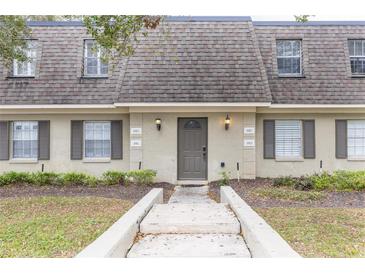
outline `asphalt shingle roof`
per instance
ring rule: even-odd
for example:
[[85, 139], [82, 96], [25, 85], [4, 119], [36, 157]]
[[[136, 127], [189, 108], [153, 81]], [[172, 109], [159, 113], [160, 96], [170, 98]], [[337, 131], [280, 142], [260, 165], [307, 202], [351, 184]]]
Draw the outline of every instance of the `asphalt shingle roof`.
[[[365, 78], [352, 77], [348, 50], [347, 45], [348, 39], [365, 39], [365, 25], [358, 22], [347, 22], [342, 25], [338, 22], [330, 22], [331, 24], [324, 22], [320, 23], [314, 23], [301, 25], [297, 24], [277, 25], [273, 23], [267, 23], [255, 24], [255, 30], [257, 37], [261, 54], [265, 65], [273, 101], [271, 103], [288, 104], [365, 104]], [[284, 39], [302, 39], [303, 71], [304, 77], [300, 78], [282, 78], [278, 77], [275, 61], [276, 51], [276, 39]]]
[[[347, 39], [365, 39], [365, 22], [310, 22], [305, 24], [292, 22], [251, 22], [249, 17], [181, 17], [171, 18], [160, 27], [142, 39], [133, 56], [119, 61], [112, 69], [107, 79], [86, 79], [82, 77], [83, 39], [90, 38], [80, 22], [32, 22], [33, 37], [38, 40], [39, 45], [37, 74], [35, 78], [11, 78], [7, 69], [0, 65], [0, 105], [21, 104], [97, 104], [139, 102], [268, 102], [284, 104], [365, 104], [365, 78], [352, 78], [347, 46]], [[304, 77], [296, 78], [279, 78], [277, 74], [275, 49], [276, 39], [302, 39]]]

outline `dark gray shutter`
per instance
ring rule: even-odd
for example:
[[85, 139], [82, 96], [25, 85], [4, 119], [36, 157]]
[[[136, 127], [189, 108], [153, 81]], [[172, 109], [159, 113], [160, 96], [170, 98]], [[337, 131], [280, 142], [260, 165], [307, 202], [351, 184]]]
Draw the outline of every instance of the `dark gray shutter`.
[[264, 126], [263, 130], [264, 140], [264, 158], [267, 159], [274, 159], [275, 157], [275, 120], [264, 120]]
[[303, 120], [303, 157], [306, 159], [314, 159], [315, 157], [315, 121], [313, 120]]
[[83, 157], [83, 121], [79, 120], [73, 120], [75, 121], [71, 121], [71, 160], [81, 160]]
[[123, 135], [122, 133], [123, 129], [123, 125], [122, 121], [111, 121], [111, 159], [122, 159], [123, 155]]
[[49, 160], [50, 158], [50, 121], [38, 121], [38, 159], [41, 160]]
[[336, 146], [336, 158], [341, 159], [346, 159], [347, 157], [347, 120], [336, 120], [335, 122], [336, 132], [336, 137], [335, 135], [336, 142], [335, 140]]
[[9, 122], [7, 121], [0, 121], [0, 160], [9, 160]]

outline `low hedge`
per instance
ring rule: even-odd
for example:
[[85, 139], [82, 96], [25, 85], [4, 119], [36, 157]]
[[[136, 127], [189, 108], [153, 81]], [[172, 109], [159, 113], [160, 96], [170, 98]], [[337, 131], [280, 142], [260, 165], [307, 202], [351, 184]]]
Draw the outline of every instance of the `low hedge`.
[[58, 173], [52, 172], [19, 172], [11, 171], [0, 174], [0, 186], [15, 184], [27, 184], [43, 186], [44, 185], [57, 185], [61, 186], [74, 185], [80, 185], [93, 187], [99, 185], [109, 185], [134, 183], [143, 184], [152, 184], [157, 174], [155, 170], [135, 170], [126, 172], [114, 171], [110, 170], [105, 172], [99, 177], [79, 172]]
[[326, 172], [296, 178], [289, 176], [284, 176], [277, 178], [273, 179], [273, 186], [289, 186], [295, 189], [300, 190], [308, 190], [312, 189], [319, 190], [346, 191], [360, 191], [365, 190], [365, 171], [350, 171], [340, 170], [334, 172], [330, 174]]

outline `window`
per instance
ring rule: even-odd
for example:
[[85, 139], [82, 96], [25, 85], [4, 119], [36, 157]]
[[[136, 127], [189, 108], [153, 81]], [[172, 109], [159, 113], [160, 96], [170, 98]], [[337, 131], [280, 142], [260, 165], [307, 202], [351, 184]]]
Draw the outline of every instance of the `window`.
[[27, 40], [27, 48], [23, 51], [25, 51], [25, 54], [28, 59], [27, 61], [23, 62], [16, 60], [14, 60], [13, 65], [13, 74], [14, 76], [23, 77], [30, 77], [35, 76], [36, 55], [36, 45], [35, 41], [33, 41], [29, 40], [28, 42]]
[[13, 159], [38, 159], [38, 121], [18, 121], [13, 123], [13, 132], [12, 130], [13, 138]]
[[95, 44], [97, 43], [93, 40], [85, 40], [84, 55], [84, 75], [87, 76], [107, 76], [108, 72], [108, 64], [102, 61], [102, 49]]
[[302, 124], [300, 120], [276, 120], [275, 125], [275, 154], [277, 158], [302, 158]]
[[301, 47], [301, 40], [277, 40], [277, 59], [278, 71], [279, 75], [294, 75], [294, 76], [302, 74]]
[[84, 143], [85, 158], [110, 158], [111, 154], [111, 122], [90, 122], [84, 122], [84, 134], [85, 138]]
[[348, 143], [348, 157], [351, 158], [365, 158], [365, 120], [349, 120], [348, 123], [347, 133]]
[[365, 73], [365, 40], [350, 40], [348, 41], [349, 51], [350, 61], [352, 74], [356, 75], [364, 75]]

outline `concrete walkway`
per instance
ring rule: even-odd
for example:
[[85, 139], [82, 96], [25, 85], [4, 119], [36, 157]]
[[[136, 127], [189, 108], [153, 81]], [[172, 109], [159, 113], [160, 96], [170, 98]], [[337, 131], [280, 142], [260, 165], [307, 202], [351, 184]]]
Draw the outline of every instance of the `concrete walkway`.
[[217, 203], [208, 197], [208, 186], [196, 187], [189, 187], [177, 186], [168, 203], [169, 204], [156, 204], [150, 211], [140, 224], [140, 231], [142, 236], [132, 247], [127, 256], [128, 257], [252, 257], [240, 232], [240, 223], [227, 204]]

